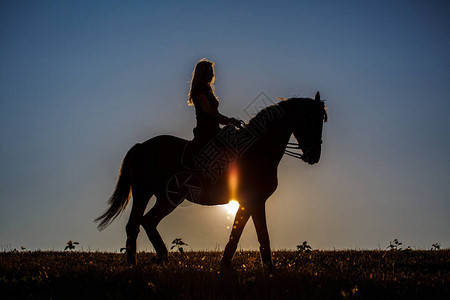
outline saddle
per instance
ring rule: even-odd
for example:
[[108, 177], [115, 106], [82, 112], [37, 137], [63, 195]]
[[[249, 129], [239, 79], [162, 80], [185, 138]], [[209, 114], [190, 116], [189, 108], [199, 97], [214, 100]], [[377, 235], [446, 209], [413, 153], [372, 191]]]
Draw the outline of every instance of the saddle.
[[211, 182], [215, 182], [222, 174], [226, 173], [231, 163], [235, 162], [257, 139], [256, 134], [244, 128], [238, 130], [233, 125], [229, 124], [222, 128], [214, 138], [203, 142], [199, 142], [194, 139], [186, 144], [182, 156], [182, 164], [185, 169], [193, 172], [200, 176], [204, 176], [209, 178]]

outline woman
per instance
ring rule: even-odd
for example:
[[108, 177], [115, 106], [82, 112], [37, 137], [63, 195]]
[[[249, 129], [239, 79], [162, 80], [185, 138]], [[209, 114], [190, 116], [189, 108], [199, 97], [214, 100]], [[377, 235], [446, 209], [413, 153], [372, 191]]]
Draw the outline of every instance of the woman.
[[215, 77], [214, 75], [213, 62], [202, 58], [196, 65], [193, 73], [190, 90], [188, 97], [188, 104], [195, 107], [197, 124], [193, 131], [194, 133], [194, 143], [200, 146], [205, 144], [216, 136], [220, 129], [219, 125], [231, 124], [237, 127], [241, 127], [241, 121], [236, 119], [227, 117], [218, 112], [219, 103], [214, 93], [213, 85]]

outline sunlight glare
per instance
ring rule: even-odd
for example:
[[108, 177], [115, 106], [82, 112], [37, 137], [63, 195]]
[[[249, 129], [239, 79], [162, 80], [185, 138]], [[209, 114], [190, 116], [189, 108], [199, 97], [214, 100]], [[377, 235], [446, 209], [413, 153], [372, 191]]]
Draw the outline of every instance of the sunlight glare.
[[234, 200], [231, 200], [227, 205], [226, 203], [225, 208], [228, 214], [233, 215], [235, 215], [239, 208], [239, 204], [238, 201]]

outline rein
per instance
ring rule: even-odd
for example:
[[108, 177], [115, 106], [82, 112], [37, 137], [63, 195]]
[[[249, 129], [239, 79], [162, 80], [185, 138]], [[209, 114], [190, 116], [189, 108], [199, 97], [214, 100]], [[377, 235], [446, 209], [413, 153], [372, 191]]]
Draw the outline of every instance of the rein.
[[[289, 156], [300, 159], [302, 159], [302, 158], [304, 154], [299, 153], [294, 151], [289, 150], [285, 150], [284, 153]], [[286, 147], [286, 149], [289, 149], [300, 150], [300, 147], [298, 143], [288, 143]]]
[[[310, 147], [307, 151], [302, 154], [294, 151], [289, 150], [285, 150], [284, 153], [289, 156], [303, 160], [303, 157], [307, 155], [312, 149], [314, 147]], [[286, 149], [289, 149], [300, 150], [300, 145], [297, 143], [288, 143], [286, 147]], [[322, 144], [322, 141], [320, 141], [320, 144]]]

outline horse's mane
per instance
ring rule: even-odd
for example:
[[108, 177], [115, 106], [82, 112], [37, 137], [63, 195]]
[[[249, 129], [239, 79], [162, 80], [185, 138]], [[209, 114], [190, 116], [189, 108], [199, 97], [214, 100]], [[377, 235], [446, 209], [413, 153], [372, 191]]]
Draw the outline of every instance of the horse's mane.
[[247, 126], [251, 126], [255, 123], [261, 123], [261, 122], [263, 118], [267, 118], [267, 116], [277, 112], [280, 108], [279, 103], [275, 103], [266, 107], [261, 110], [254, 116], [250, 119]]
[[[286, 112], [295, 110], [296, 109], [300, 109], [300, 107], [308, 108], [308, 107], [312, 108], [316, 100], [309, 98], [290, 98], [281, 102], [275, 103], [264, 108], [260, 111], [253, 117], [249, 121], [246, 127], [253, 128], [257, 124], [263, 124], [267, 123], [267, 118], [281, 118]], [[322, 103], [324, 101], [319, 101]]]

